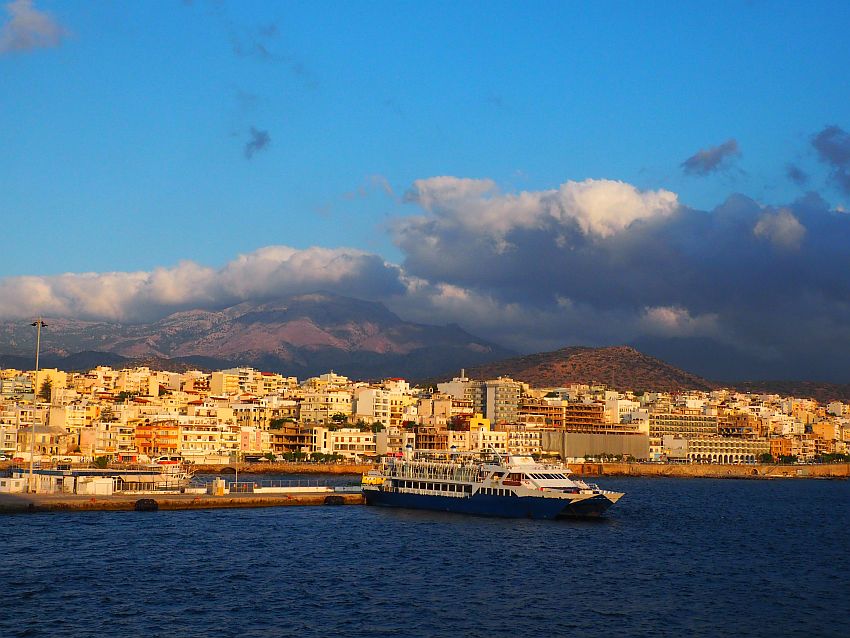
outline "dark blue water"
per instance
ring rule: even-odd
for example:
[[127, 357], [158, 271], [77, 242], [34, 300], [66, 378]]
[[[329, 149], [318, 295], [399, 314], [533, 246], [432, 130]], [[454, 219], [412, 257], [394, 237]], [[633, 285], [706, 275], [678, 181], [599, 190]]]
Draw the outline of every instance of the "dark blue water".
[[650, 479], [606, 479], [602, 484], [628, 493], [603, 522], [502, 520], [352, 506], [180, 512], [40, 514], [0, 517], [0, 636], [444, 636], [506, 637], [511, 636], [848, 636], [847, 605], [850, 594], [850, 483], [843, 481], [755, 481]]

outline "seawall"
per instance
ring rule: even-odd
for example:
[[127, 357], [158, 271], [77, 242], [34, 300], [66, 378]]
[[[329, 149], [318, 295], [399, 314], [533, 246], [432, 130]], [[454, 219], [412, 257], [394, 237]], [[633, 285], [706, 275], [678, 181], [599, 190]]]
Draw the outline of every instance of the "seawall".
[[287, 462], [282, 463], [262, 462], [244, 463], [220, 465], [195, 464], [191, 466], [194, 474], [230, 474], [237, 468], [240, 473], [261, 474], [325, 474], [348, 475], [360, 475], [372, 468], [373, 464], [365, 464], [343, 463], [339, 464]]
[[782, 478], [840, 478], [847, 479], [850, 475], [850, 464], [845, 463], [829, 464], [795, 465], [763, 464], [751, 465], [683, 464], [640, 463], [605, 462], [607, 463], [578, 463], [570, 464], [571, 471], [581, 476], [626, 476], [649, 477], [706, 478], [742, 478], [759, 479]]
[[216, 496], [210, 495], [177, 494], [120, 494], [109, 496], [61, 495], [0, 494], [0, 514], [11, 513], [67, 511], [133, 511], [139, 499], [154, 499], [159, 510], [197, 510], [204, 509], [336, 505], [358, 505], [364, 503], [363, 496], [359, 494], [285, 494], [253, 495], [247, 494]]

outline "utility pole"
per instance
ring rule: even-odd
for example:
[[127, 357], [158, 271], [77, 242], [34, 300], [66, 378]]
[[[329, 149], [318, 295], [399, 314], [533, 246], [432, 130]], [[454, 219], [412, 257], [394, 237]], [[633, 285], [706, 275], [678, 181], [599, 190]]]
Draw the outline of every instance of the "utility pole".
[[38, 383], [39, 361], [40, 339], [41, 328], [47, 326], [40, 316], [37, 320], [31, 323], [32, 326], [37, 328], [37, 333], [35, 363], [34, 392], [31, 430], [30, 453], [29, 482], [29, 491], [34, 494], [36, 490], [33, 471], [34, 467], [34, 459], [36, 420], [36, 410], [38, 395]]

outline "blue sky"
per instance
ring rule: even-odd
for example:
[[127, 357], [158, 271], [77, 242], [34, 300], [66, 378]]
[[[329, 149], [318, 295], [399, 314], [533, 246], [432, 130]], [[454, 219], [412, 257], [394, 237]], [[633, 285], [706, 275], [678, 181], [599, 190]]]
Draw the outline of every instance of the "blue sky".
[[[827, 126], [850, 129], [850, 87], [844, 75], [850, 61], [850, 4], [843, 2], [586, 2], [178, 2], [61, 2], [14, 0], [0, 14], [0, 217], [3, 223], [0, 281], [17, 292], [0, 295], [6, 316], [16, 315], [11, 305], [35, 311], [38, 305], [20, 284], [22, 276], [42, 277], [57, 295], [70, 296], [51, 279], [63, 273], [148, 272], [189, 262], [214, 271], [266, 247], [353, 249], [376, 256], [431, 286], [456, 285], [506, 308], [526, 301], [443, 271], [439, 279], [410, 267], [417, 257], [397, 231], [412, 218], [442, 214], [424, 205], [414, 182], [440, 176], [491, 180], [500, 195], [544, 192], [587, 179], [622, 181], [642, 192], [671, 191], [680, 205], [709, 215], [735, 194], [747, 196], [764, 216], [814, 192], [831, 215], [850, 205], [850, 195], [835, 175], [845, 165], [828, 161], [812, 142]], [[641, 337], [639, 330], [599, 334], [568, 328], [530, 347], [573, 341], [604, 344]], [[813, 226], [804, 224], [805, 241], [801, 244], [794, 227], [781, 226], [783, 246], [818, 251]], [[660, 307], [696, 312], [683, 298], [628, 303], [632, 312]], [[735, 348], [744, 338], [737, 323], [723, 333]], [[703, 308], [700, 313], [734, 325], [721, 309]], [[682, 163], [702, 150], [697, 171], [685, 171]], [[804, 184], [787, 177], [789, 164], [807, 176]], [[437, 319], [462, 320], [444, 308]], [[51, 27], [26, 39], [45, 19]], [[460, 322], [487, 332], [484, 322]], [[248, 157], [253, 129], [259, 143]], [[725, 268], [742, 263], [738, 254]], [[434, 312], [421, 308], [415, 318]]]

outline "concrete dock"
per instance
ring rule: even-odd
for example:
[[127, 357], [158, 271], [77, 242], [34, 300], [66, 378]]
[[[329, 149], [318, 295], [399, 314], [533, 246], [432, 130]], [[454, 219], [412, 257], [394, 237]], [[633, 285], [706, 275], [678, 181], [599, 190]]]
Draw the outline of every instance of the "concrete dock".
[[148, 494], [117, 494], [109, 496], [93, 496], [66, 494], [56, 495], [28, 494], [0, 494], [0, 514], [64, 511], [135, 511], [137, 502], [141, 499], [154, 499], [159, 510], [192, 510], [203, 509], [271, 507], [331, 505], [355, 505], [364, 503], [362, 494], [356, 493], [329, 494], [325, 493], [302, 493], [293, 494], [240, 494], [217, 496], [205, 494]]

